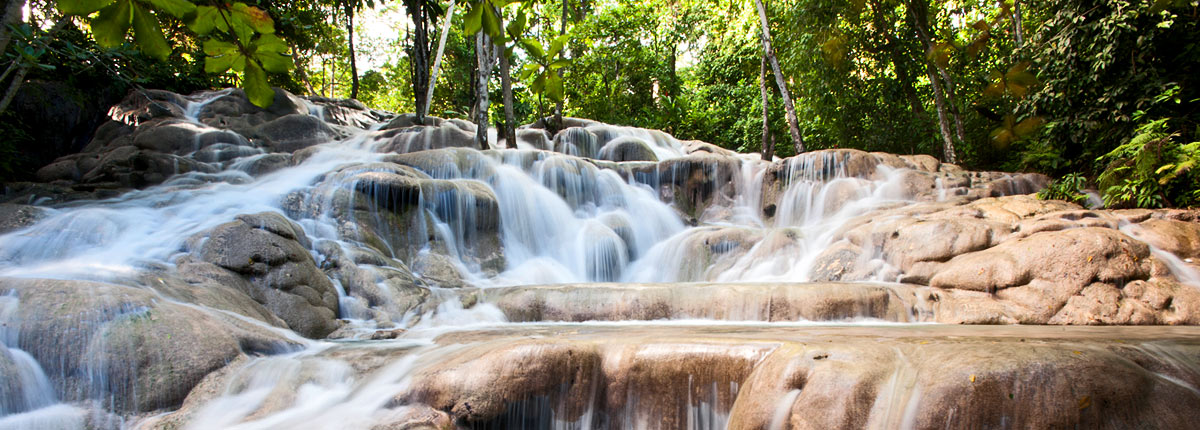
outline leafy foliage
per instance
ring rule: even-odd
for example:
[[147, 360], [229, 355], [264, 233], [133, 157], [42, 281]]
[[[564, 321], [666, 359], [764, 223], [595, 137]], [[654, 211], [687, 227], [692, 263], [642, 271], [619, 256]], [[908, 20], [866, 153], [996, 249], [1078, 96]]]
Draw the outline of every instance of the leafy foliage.
[[204, 38], [205, 72], [219, 74], [232, 70], [241, 76], [242, 86], [252, 103], [265, 108], [273, 102], [274, 92], [268, 82], [266, 72], [286, 73], [294, 67], [287, 43], [275, 35], [274, 21], [264, 10], [239, 2], [197, 6], [188, 0], [58, 0], [58, 9], [65, 14], [86, 17], [97, 44], [106, 48], [117, 48], [125, 43], [132, 27], [134, 45], [145, 54], [162, 62], [172, 54], [172, 49], [160, 26], [160, 21], [165, 15], [181, 20], [197, 35]]
[[1159, 119], [1140, 126], [1136, 135], [1127, 142], [1096, 160], [1107, 165], [1098, 178], [1098, 182], [1104, 193], [1103, 197], [1106, 205], [1112, 207], [1126, 207], [1131, 206], [1147, 208], [1161, 207], [1165, 205], [1191, 206], [1200, 203], [1200, 197], [1197, 193], [1200, 176], [1194, 168], [1200, 161], [1200, 142], [1181, 144], [1176, 141], [1179, 135], [1169, 131], [1169, 119]]
[[1087, 200], [1088, 196], [1080, 191], [1086, 186], [1086, 178], [1078, 173], [1072, 173], [1066, 175], [1059, 179], [1052, 181], [1044, 188], [1037, 193], [1038, 198], [1044, 200], [1060, 200], [1077, 203], [1081, 203]]

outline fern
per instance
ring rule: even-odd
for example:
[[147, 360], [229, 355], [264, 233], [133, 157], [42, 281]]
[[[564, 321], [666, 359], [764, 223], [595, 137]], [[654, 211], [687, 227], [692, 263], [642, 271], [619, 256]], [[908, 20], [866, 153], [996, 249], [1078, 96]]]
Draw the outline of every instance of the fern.
[[1104, 192], [1103, 200], [1108, 207], [1130, 207], [1155, 208], [1173, 204], [1179, 206], [1189, 206], [1200, 203], [1200, 192], [1196, 191], [1197, 176], [1193, 168], [1200, 164], [1200, 141], [1180, 145], [1174, 141], [1180, 134], [1170, 132], [1168, 119], [1159, 119], [1138, 127], [1137, 132], [1130, 140], [1096, 160], [1105, 164], [1105, 169], [1097, 178], [1098, 185]]

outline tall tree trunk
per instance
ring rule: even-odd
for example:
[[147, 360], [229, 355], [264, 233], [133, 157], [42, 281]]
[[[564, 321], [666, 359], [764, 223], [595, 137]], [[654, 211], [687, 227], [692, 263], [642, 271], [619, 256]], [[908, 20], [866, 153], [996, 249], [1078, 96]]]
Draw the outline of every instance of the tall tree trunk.
[[491, 59], [488, 51], [492, 44], [489, 37], [481, 30], [476, 35], [476, 45], [477, 73], [475, 87], [476, 96], [475, 121], [477, 129], [475, 139], [476, 145], [485, 150], [490, 148], [488, 140], [489, 123], [488, 116], [488, 85], [491, 69]]
[[[932, 67], [936, 69], [936, 74], [931, 68], [929, 76], [935, 92], [935, 101], [939, 106], [939, 118], [949, 113], [953, 120], [956, 131], [955, 135], [960, 143], [965, 142], [965, 134], [961, 119], [961, 115], [956, 102], [953, 87], [953, 81], [946, 69], [938, 61], [933, 61]], [[909, 1], [909, 10], [914, 22], [914, 27], [920, 39], [928, 52], [932, 52], [935, 47], [929, 34], [928, 13], [928, 6], [923, 0]], [[949, 163], [956, 163], [956, 153], [952, 141], [945, 148], [945, 161]], [[951, 139], [948, 134], [949, 130], [943, 129], [944, 139]], [[939, 83], [939, 74], [942, 79]]]
[[428, 105], [427, 97], [429, 92], [430, 82], [430, 69], [428, 61], [430, 50], [428, 35], [429, 17], [426, 10], [423, 6], [423, 0], [406, 0], [404, 4], [413, 24], [413, 41], [410, 55], [411, 61], [410, 65], [413, 90], [415, 115], [418, 123], [424, 124], [426, 112], [420, 107]]
[[356, 52], [354, 46], [354, 10], [351, 4], [347, 2], [344, 7], [347, 19], [346, 23], [350, 70], [351, 74], [351, 90], [349, 99], [357, 99], [359, 87], [359, 81], [356, 63]]
[[956, 157], [956, 153], [947, 116], [947, 109], [942, 87], [940, 82], [931, 64], [927, 68], [927, 73], [932, 85], [935, 98], [935, 103], [938, 115], [940, 132], [944, 142], [943, 153], [943, 161], [952, 164], [957, 162]]
[[[565, 93], [563, 99], [556, 102], [553, 134], [562, 129], [562, 117], [565, 99]], [[562, 0], [562, 6], [560, 26], [560, 30], [559, 35], [561, 36], [565, 34], [567, 24], [568, 10], [567, 0]], [[557, 72], [561, 81], [564, 75], [564, 71], [561, 67]], [[559, 57], [565, 57], [565, 46], [562, 52], [560, 50]]]
[[769, 24], [765, 6], [761, 0], [755, 0], [762, 27], [761, 40], [764, 50], [764, 54], [768, 60], [775, 76], [776, 83], [779, 88], [785, 109], [789, 128], [796, 154], [805, 152], [803, 140], [798, 127], [798, 122], [793, 101], [782, 74], [776, 57], [771, 46], [771, 39], [769, 31]]
[[497, 47], [499, 54], [499, 61], [502, 87], [505, 119], [504, 132], [507, 147], [513, 149], [517, 148], [517, 140], [515, 131], [516, 125], [513, 102], [512, 81], [511, 76], [509, 58], [503, 47]]
[[1020, 3], [1019, 0], [1013, 0], [1013, 23], [1015, 36], [1017, 47], [1023, 45], [1024, 38], [1023, 35], [1023, 23]]
[[0, 58], [5, 53], [8, 45], [11, 40], [10, 26], [14, 26], [23, 20], [23, 14], [22, 10], [25, 4], [26, 0], [5, 0], [4, 8], [0, 17]]
[[762, 137], [761, 155], [763, 160], [770, 161], [773, 159], [774, 149], [774, 140], [771, 134], [769, 124], [769, 93], [767, 79], [768, 60], [764, 54], [761, 61], [760, 74], [760, 88], [762, 99], [763, 128]]
[[429, 82], [426, 96], [423, 102], [417, 106], [419, 118], [424, 118], [428, 113], [440, 71], [440, 64], [444, 51], [445, 45], [452, 20], [454, 9], [456, 5], [456, 0], [451, 0], [450, 4], [446, 10], [438, 46], [432, 69], [431, 78]]

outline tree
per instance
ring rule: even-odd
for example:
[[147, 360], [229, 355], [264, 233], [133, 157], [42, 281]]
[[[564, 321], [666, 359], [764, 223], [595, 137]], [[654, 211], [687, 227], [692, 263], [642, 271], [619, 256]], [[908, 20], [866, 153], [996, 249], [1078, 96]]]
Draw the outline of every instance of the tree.
[[[89, 0], [85, 1], [58, 1], [58, 9], [65, 14], [79, 16], [89, 23], [93, 36], [100, 46], [112, 49], [125, 43], [131, 30], [135, 45], [148, 56], [163, 61], [172, 53], [172, 47], [162, 32], [158, 20], [167, 17], [183, 20], [191, 31], [202, 40], [205, 55], [205, 72], [219, 74], [232, 70], [241, 75], [242, 86], [251, 102], [262, 107], [268, 106], [273, 102], [275, 93], [267, 81], [266, 72], [286, 73], [294, 67], [287, 44], [275, 34], [274, 20], [261, 9], [239, 2], [228, 3], [218, 2], [211, 6], [205, 5], [198, 6], [186, 0]], [[88, 17], [95, 12], [95, 18]]]
[[[429, 28], [436, 27], [436, 20], [443, 12], [439, 3], [434, 0], [404, 0], [406, 11], [410, 17], [413, 24], [412, 34], [413, 38], [409, 54], [411, 70], [411, 78], [415, 100], [417, 123], [424, 123], [431, 87], [429, 58], [431, 42], [428, 36]], [[446, 16], [448, 22], [450, 17]]]
[[762, 139], [761, 156], [763, 160], [770, 161], [773, 159], [774, 147], [774, 141], [771, 135], [769, 115], [769, 110], [770, 102], [767, 78], [768, 61], [766, 56], [764, 55], [761, 62], [759, 83], [762, 97]]
[[446, 10], [443, 26], [439, 40], [434, 62], [432, 67], [431, 76], [424, 101], [417, 104], [416, 112], [417, 118], [424, 118], [428, 113], [440, 71], [440, 67], [451, 25], [454, 10], [457, 3], [456, 0], [452, 0]]
[[[948, 65], [951, 47], [948, 43], [935, 44], [929, 33], [929, 24], [928, 3], [924, 0], [910, 0], [908, 9], [913, 20], [916, 33], [926, 48], [930, 63], [926, 65], [927, 74], [934, 92], [939, 121], [939, 125], [944, 144], [943, 149], [943, 161], [950, 163], [957, 163], [957, 154], [955, 148], [954, 135], [960, 143], [965, 139], [962, 120], [954, 96], [953, 81], [946, 69]], [[952, 118], [955, 126], [956, 134], [951, 135], [948, 115]]]
[[786, 110], [789, 129], [795, 150], [797, 154], [804, 152], [804, 144], [799, 128], [794, 104], [782, 73], [774, 51], [771, 46], [771, 38], [766, 9], [762, 0], [755, 0], [761, 23], [761, 40], [765, 56], [770, 64]]

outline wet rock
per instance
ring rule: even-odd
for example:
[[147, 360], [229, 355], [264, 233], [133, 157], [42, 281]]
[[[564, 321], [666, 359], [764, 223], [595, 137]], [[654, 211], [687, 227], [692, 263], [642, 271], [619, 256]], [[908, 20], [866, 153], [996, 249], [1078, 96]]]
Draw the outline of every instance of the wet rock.
[[377, 123], [387, 121], [397, 115], [369, 108], [359, 101], [352, 99], [339, 99], [311, 96], [304, 97], [319, 111], [314, 113], [328, 123], [361, 129], [366, 129]]
[[337, 137], [337, 133], [319, 118], [304, 113], [286, 115], [257, 126], [250, 135], [262, 140], [273, 150], [277, 152], [293, 152], [314, 145], [331, 141]]
[[199, 110], [197, 117], [200, 122], [212, 127], [231, 130], [244, 136], [253, 135], [256, 127], [284, 116], [296, 114], [305, 115], [309, 114], [306, 101], [279, 88], [274, 88], [275, 96], [271, 105], [265, 109], [253, 105], [246, 96], [242, 89], [236, 88], [229, 90], [225, 90], [225, 94], [209, 101]]
[[176, 174], [191, 172], [216, 173], [217, 169], [213, 166], [184, 157], [152, 151], [141, 150], [131, 146], [122, 146], [103, 153], [81, 153], [62, 158], [38, 171], [37, 176], [40, 181], [49, 182], [61, 180], [88, 184], [105, 185], [112, 184], [118, 187], [139, 188], [157, 184]]
[[413, 122], [402, 115], [391, 122], [397, 126], [386, 128], [371, 135], [375, 140], [383, 142], [377, 149], [378, 152], [403, 154], [433, 149], [461, 147], [466, 148], [473, 148], [477, 146], [474, 141], [475, 135], [474, 126], [469, 124], [469, 129], [465, 129], [463, 124], [453, 121], [445, 121], [431, 117], [426, 119], [433, 125], [412, 125], [404, 127], [398, 126]]
[[494, 304], [504, 311], [509, 321], [610, 321], [684, 319], [707, 319], [733, 321], [832, 321], [866, 318], [903, 322], [916, 322], [921, 315], [910, 315], [910, 310], [917, 305], [900, 297], [914, 298], [918, 290], [906, 285], [816, 283], [802, 284], [780, 283], [717, 283], [605, 284], [601, 283], [491, 288], [480, 290], [483, 301]]
[[233, 272], [251, 283], [249, 295], [287, 323], [290, 328], [306, 337], [321, 338], [336, 329], [338, 308], [337, 293], [333, 285], [316, 264], [307, 250], [310, 246], [301, 229], [280, 215], [271, 212], [252, 215], [241, 215], [235, 221], [223, 224], [189, 239], [189, 250], [199, 259]]
[[0, 203], [0, 234], [6, 233], [32, 225], [47, 215], [47, 209], [35, 206], [7, 203]]
[[1157, 248], [1183, 258], [1200, 258], [1200, 222], [1191, 222], [1168, 219], [1150, 219], [1131, 228], [1129, 234], [1133, 237]]
[[584, 127], [569, 127], [560, 131], [554, 136], [553, 143], [553, 151], [565, 154], [583, 157], [596, 158], [599, 151], [603, 144], [597, 136]]
[[553, 150], [554, 144], [551, 137], [547, 131], [540, 129], [518, 128], [516, 131], [518, 142], [526, 143], [536, 149], [543, 150]]
[[14, 291], [19, 301], [16, 316], [18, 345], [38, 360], [63, 400], [98, 399], [114, 410], [126, 412], [150, 411], [175, 407], [206, 374], [222, 367], [230, 360], [248, 353], [261, 354], [293, 348], [295, 344], [276, 333], [236, 318], [194, 307], [165, 301], [149, 291], [125, 286], [92, 282], [34, 279], [0, 279], [0, 289]]
[[620, 137], [610, 141], [600, 149], [598, 158], [606, 160], [619, 162], [626, 161], [658, 161], [658, 157], [646, 142], [634, 137]]

